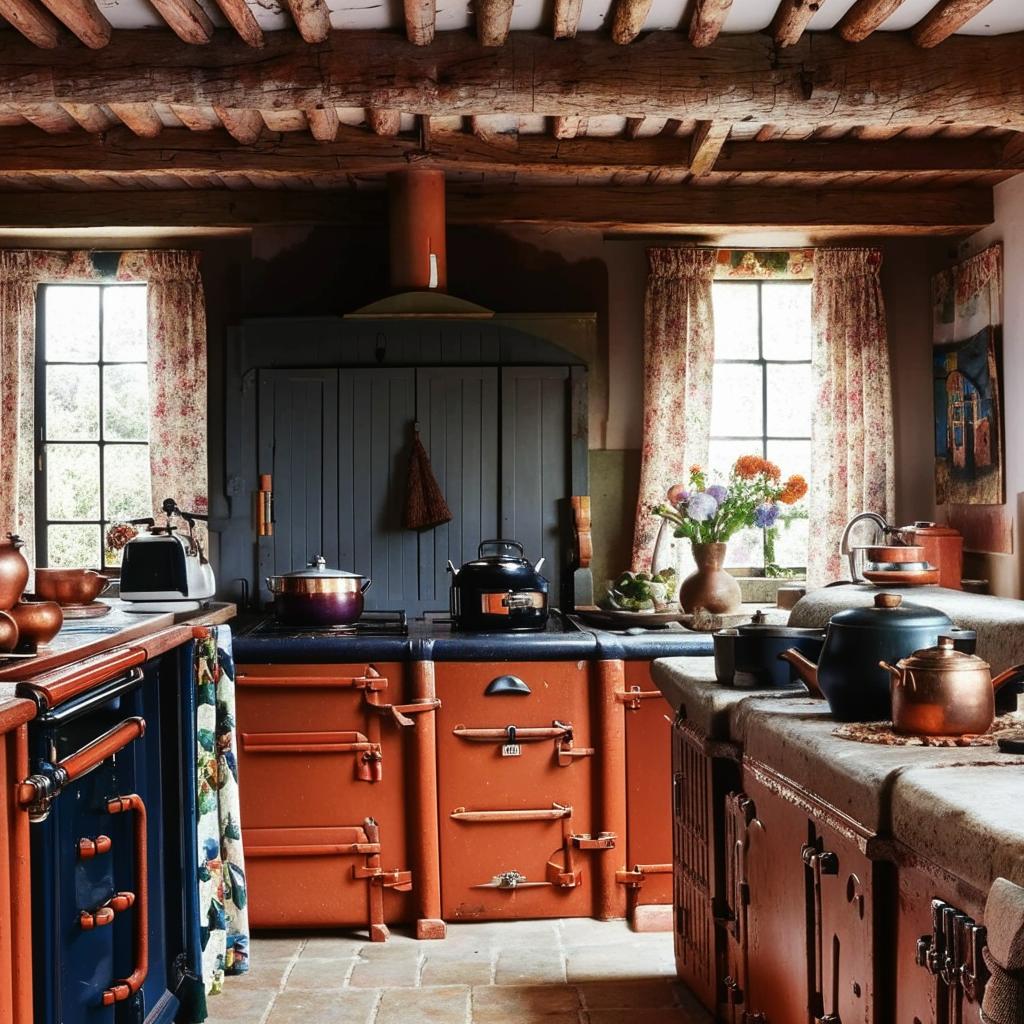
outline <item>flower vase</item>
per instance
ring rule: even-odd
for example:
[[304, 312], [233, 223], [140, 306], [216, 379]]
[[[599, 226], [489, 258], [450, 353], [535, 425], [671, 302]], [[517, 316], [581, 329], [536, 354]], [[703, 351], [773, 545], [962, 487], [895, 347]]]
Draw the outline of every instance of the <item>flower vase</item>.
[[741, 591], [738, 581], [723, 568], [728, 544], [723, 542], [707, 543], [690, 542], [697, 569], [682, 582], [679, 596], [682, 609], [689, 614], [701, 608], [712, 614], [731, 614], [739, 611], [742, 603]]

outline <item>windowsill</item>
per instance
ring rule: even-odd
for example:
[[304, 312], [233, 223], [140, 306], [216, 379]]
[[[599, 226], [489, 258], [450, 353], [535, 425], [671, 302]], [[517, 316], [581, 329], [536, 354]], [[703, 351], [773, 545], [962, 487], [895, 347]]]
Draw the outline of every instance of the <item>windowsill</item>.
[[780, 587], [805, 583], [806, 579], [805, 575], [786, 577], [767, 577], [763, 575], [739, 575], [741, 571], [730, 571], [735, 575], [740, 585], [743, 603], [774, 604], [777, 600], [777, 592]]

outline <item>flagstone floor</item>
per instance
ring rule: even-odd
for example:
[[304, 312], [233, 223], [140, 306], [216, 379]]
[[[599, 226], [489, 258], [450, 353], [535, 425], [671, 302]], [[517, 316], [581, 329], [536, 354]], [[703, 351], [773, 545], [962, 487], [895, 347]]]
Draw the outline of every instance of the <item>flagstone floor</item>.
[[209, 998], [209, 1024], [647, 1024], [708, 1024], [710, 1019], [675, 979], [671, 933], [633, 933], [625, 923], [577, 919], [449, 925], [446, 941], [419, 942], [395, 929], [388, 943], [372, 944], [360, 935], [283, 936], [268, 934], [253, 939], [249, 974], [226, 979], [224, 993]]

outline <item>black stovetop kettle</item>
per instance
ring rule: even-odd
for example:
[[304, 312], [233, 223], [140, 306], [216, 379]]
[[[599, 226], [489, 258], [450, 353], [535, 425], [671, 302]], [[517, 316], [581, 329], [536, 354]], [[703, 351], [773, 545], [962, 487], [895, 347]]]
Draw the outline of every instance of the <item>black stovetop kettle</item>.
[[450, 586], [450, 608], [453, 625], [456, 629], [481, 631], [536, 631], [545, 629], [548, 618], [549, 582], [539, 573], [544, 557], [532, 564], [525, 556], [523, 545], [515, 540], [495, 539], [484, 541], [479, 545], [477, 559], [465, 563], [458, 570], [450, 560], [447, 569], [452, 574]]

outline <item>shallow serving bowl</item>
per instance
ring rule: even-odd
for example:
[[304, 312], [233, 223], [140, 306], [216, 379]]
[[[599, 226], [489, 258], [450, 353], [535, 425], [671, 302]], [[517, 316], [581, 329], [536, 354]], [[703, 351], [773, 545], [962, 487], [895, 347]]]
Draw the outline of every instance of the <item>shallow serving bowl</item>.
[[107, 577], [93, 570], [85, 569], [69, 569], [37, 568], [35, 572], [35, 595], [39, 600], [54, 601], [61, 605], [83, 605], [91, 603], [110, 586], [111, 582]]

